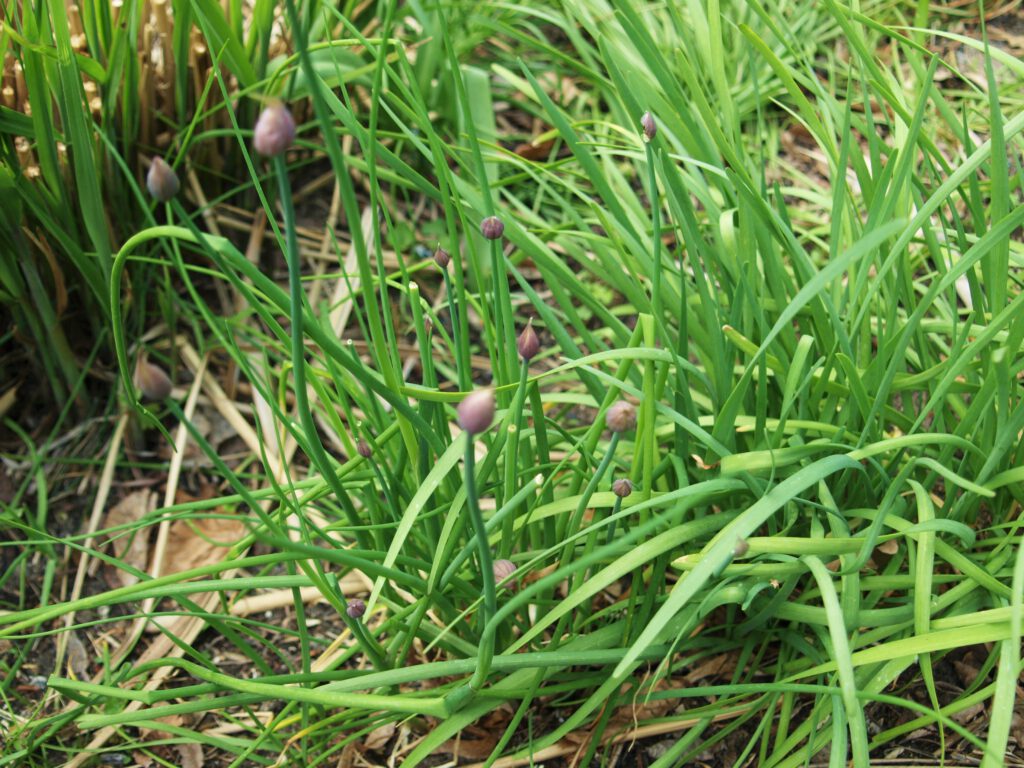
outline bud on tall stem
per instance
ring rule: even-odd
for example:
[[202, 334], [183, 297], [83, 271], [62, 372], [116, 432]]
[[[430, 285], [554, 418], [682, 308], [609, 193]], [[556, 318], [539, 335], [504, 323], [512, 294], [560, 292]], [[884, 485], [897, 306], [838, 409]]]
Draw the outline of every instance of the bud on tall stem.
[[296, 125], [292, 115], [285, 105], [279, 102], [275, 102], [266, 107], [261, 113], [254, 128], [253, 144], [258, 153], [267, 157], [273, 157], [281, 154], [291, 146], [296, 137]]
[[138, 357], [134, 378], [134, 382], [145, 398], [154, 401], [163, 400], [170, 396], [173, 386], [169, 377], [163, 369], [149, 361], [144, 353]]
[[178, 193], [180, 186], [179, 180], [172, 167], [160, 157], [154, 157], [146, 178], [146, 185], [151, 196], [161, 202], [167, 202]]
[[538, 353], [540, 346], [540, 342], [536, 332], [532, 329], [532, 319], [517, 339], [517, 350], [521, 358], [527, 362], [531, 359]]
[[646, 111], [641, 118], [641, 125], [645, 141], [652, 141], [657, 133], [657, 125], [651, 111]]
[[481, 233], [485, 239], [492, 240], [497, 240], [502, 236], [504, 229], [504, 225], [501, 219], [496, 216], [490, 216], [483, 219], [480, 226]]
[[495, 408], [494, 393], [489, 389], [482, 389], [474, 392], [467, 396], [457, 407], [458, 422], [461, 428], [472, 435], [484, 432], [490, 427], [494, 417]]

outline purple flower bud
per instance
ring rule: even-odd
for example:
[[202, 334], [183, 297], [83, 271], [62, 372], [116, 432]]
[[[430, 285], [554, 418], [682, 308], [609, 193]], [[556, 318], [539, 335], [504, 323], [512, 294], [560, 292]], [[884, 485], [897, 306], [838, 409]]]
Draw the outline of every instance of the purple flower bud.
[[433, 257], [436, 264], [442, 271], [447, 270], [451, 259], [449, 252], [439, 246], [435, 251]]
[[636, 426], [637, 420], [637, 415], [635, 407], [630, 403], [626, 401], [617, 401], [608, 410], [606, 414], [606, 425], [613, 433], [621, 433], [632, 429]]
[[364, 601], [358, 598], [353, 598], [347, 602], [346, 613], [350, 618], [357, 619], [361, 618], [364, 615], [366, 608]]
[[296, 136], [296, 125], [293, 117], [288, 109], [279, 101], [266, 107], [261, 113], [255, 126], [253, 143], [257, 152], [264, 156], [271, 157], [279, 155], [291, 146]]
[[646, 111], [641, 118], [641, 124], [645, 140], [649, 142], [649, 141], [653, 140], [657, 132], [657, 125], [650, 111]]
[[359, 439], [357, 443], [357, 453], [365, 459], [369, 459], [372, 455], [372, 448], [367, 441], [363, 439]]
[[[517, 569], [515, 565], [512, 561], [505, 559], [501, 559], [493, 562], [493, 573], [496, 584], [499, 585], [514, 574]], [[511, 591], [516, 591], [516, 581], [512, 580], [505, 583], [504, 586]]]
[[134, 383], [146, 399], [156, 401], [163, 400], [170, 396], [173, 385], [168, 375], [163, 369], [148, 361], [146, 356], [142, 353], [137, 361], [134, 377]]
[[633, 487], [632, 482], [626, 478], [621, 478], [613, 482], [612, 487], [613, 493], [620, 498], [625, 498], [632, 494]]
[[534, 357], [538, 352], [540, 348], [540, 342], [536, 332], [532, 329], [532, 319], [517, 339], [517, 348], [519, 355], [523, 360], [528, 361]]
[[497, 240], [502, 236], [504, 229], [504, 225], [501, 219], [495, 216], [490, 216], [485, 218], [481, 221], [480, 230], [484, 238], [491, 240]]
[[471, 393], [460, 403], [457, 409], [458, 422], [462, 429], [471, 434], [477, 434], [485, 431], [490, 427], [494, 417], [495, 403], [493, 391], [489, 389], [481, 389]]
[[167, 202], [176, 195], [180, 187], [179, 180], [173, 169], [160, 157], [154, 157], [146, 177], [147, 188], [152, 197], [161, 202]]
[[434, 326], [433, 322], [429, 316], [425, 316], [424, 319], [424, 329], [426, 336], [431, 336]]

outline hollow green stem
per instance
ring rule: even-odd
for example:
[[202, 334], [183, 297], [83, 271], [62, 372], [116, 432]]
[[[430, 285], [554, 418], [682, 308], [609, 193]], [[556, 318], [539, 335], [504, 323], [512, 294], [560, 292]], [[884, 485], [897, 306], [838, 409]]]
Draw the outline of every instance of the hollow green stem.
[[660, 207], [658, 203], [658, 194], [654, 156], [654, 151], [652, 143], [648, 141], [645, 145], [646, 157], [648, 169], [649, 199], [651, 209], [652, 231], [652, 312], [658, 325], [661, 325], [663, 318], [661, 307], [661, 248], [660, 225]]
[[[513, 315], [502, 243], [502, 238], [490, 241], [492, 261], [493, 300], [492, 304], [497, 348], [496, 372], [501, 385], [510, 383], [515, 369], [516, 349], [516, 342], [513, 326]], [[499, 389], [497, 393], [499, 404], [503, 407], [508, 407], [508, 394]]]
[[617, 497], [611, 514], [611, 521], [608, 527], [605, 543], [610, 544], [614, 539], [614, 537], [618, 515], [621, 509], [622, 499], [621, 497]]
[[469, 365], [469, 354], [468, 347], [460, 320], [460, 311], [456, 286], [447, 269], [443, 271], [446, 294], [449, 300], [449, 311], [451, 319], [451, 334], [460, 390], [467, 391], [471, 386], [471, 373]]
[[345, 597], [335, 574], [329, 572], [326, 576], [326, 580], [345, 609], [339, 614], [343, 621], [352, 633], [356, 641], [369, 658], [375, 669], [382, 671], [389, 670], [391, 666], [386, 659], [384, 650], [370, 633], [361, 619], [354, 618], [348, 615], [348, 602]]
[[[576, 509], [566, 528], [559, 532], [558, 539], [564, 539], [570, 537], [575, 534], [581, 524], [584, 512], [599, 484], [611, 463], [619, 440], [620, 434], [616, 432], [612, 434], [608, 449], [584, 490]], [[561, 562], [563, 566], [567, 563], [574, 545], [567, 542], [563, 551]]]
[[494, 627], [490, 626], [497, 609], [495, 584], [492, 559], [485, 524], [480, 510], [475, 480], [475, 465], [474, 442], [471, 434], [466, 432], [465, 481], [467, 500], [467, 507], [477, 540], [478, 548], [478, 560], [484, 594], [484, 610], [479, 648], [477, 667], [469, 686], [474, 690], [478, 690], [483, 686], [489, 672], [494, 652]]
[[[509, 426], [508, 448], [506, 454], [504, 486], [504, 492], [503, 497], [499, 503], [503, 503], [514, 496], [520, 461], [519, 452], [520, 437], [523, 419], [523, 410], [527, 393], [529, 366], [527, 360], [521, 360], [519, 386], [516, 391], [512, 405], [512, 420]], [[502, 531], [502, 539], [499, 546], [501, 557], [507, 557], [511, 551], [513, 543], [514, 521], [514, 515], [510, 515], [505, 521]]]
[[301, 283], [300, 261], [295, 224], [295, 215], [286, 163], [282, 154], [274, 158], [274, 168], [277, 176], [284, 219], [286, 244], [285, 252], [289, 279], [291, 350], [293, 366], [295, 404], [311, 459], [324, 477], [340, 502], [350, 522], [356, 529], [356, 537], [361, 547], [367, 547], [369, 543], [364, 531], [359, 530], [360, 520], [346, 491], [333, 472], [328, 458], [319, 437], [309, 404], [306, 383], [304, 333], [303, 295]]

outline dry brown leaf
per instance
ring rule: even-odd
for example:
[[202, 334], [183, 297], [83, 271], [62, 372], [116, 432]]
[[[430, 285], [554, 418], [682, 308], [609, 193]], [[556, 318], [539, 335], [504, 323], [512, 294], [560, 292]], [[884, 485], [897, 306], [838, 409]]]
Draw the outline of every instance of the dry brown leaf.
[[[148, 527], [134, 532], [119, 532], [111, 534], [108, 540], [113, 556], [142, 572], [146, 570], [150, 551]], [[129, 494], [107, 512], [101, 527], [107, 529], [134, 523], [155, 508], [157, 496], [153, 491], [141, 490]], [[138, 578], [125, 570], [106, 564], [107, 580], [122, 586], [129, 586], [138, 582]]]
[[699, 681], [731, 676], [735, 670], [736, 658], [735, 654], [730, 653], [717, 655], [690, 670], [686, 675], [684, 679], [691, 685]]
[[352, 768], [355, 764], [355, 759], [358, 753], [356, 745], [353, 743], [348, 743], [342, 751], [335, 768]]
[[363, 742], [363, 749], [369, 751], [376, 751], [386, 746], [393, 736], [395, 732], [395, 726], [393, 722], [388, 722], [376, 728], [367, 735]]
[[877, 546], [877, 550], [887, 555], [893, 555], [899, 550], [899, 542], [895, 538], [882, 543]]
[[205, 760], [201, 745], [195, 742], [187, 742], [181, 744], [175, 745], [180, 759], [180, 768], [203, 768], [205, 764]]
[[221, 560], [231, 546], [245, 534], [246, 528], [241, 518], [235, 517], [207, 518], [175, 521], [170, 527], [162, 572], [164, 575], [192, 569]]
[[537, 142], [537, 140], [520, 144], [515, 147], [514, 152], [521, 157], [531, 160], [544, 160], [549, 156], [554, 145], [554, 139], [548, 139]]
[[489, 757], [497, 742], [497, 736], [478, 739], [465, 739], [449, 740], [439, 747], [436, 752], [450, 754], [458, 758], [480, 760]]
[[[173, 734], [167, 731], [162, 730], [154, 724], [161, 723], [173, 727], [182, 727], [185, 723], [185, 718], [181, 715], [169, 715], [162, 717], [156, 718], [152, 721], [154, 725], [144, 725], [139, 727], [140, 736], [145, 740], [155, 740], [167, 738], [173, 738]], [[167, 706], [168, 702], [158, 702], [154, 705], [157, 707]]]
[[964, 688], [968, 688], [973, 684], [979, 673], [979, 668], [974, 664], [959, 660], [954, 660], [953, 665], [961, 684]]
[[1014, 739], [1020, 748], [1024, 748], [1024, 717], [1015, 713], [1011, 722], [1011, 735]]
[[952, 719], [959, 724], [964, 725], [968, 723], [976, 717], [983, 714], [985, 710], [984, 702], [979, 702], [951, 715]]

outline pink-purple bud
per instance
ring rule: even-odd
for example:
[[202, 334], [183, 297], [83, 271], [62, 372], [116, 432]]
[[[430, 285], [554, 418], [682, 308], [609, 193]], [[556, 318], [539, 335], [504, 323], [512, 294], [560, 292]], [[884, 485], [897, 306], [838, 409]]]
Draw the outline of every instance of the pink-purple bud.
[[500, 559], [493, 562], [493, 571], [495, 583], [500, 586], [504, 586], [511, 591], [515, 591], [517, 584], [513, 579], [504, 584], [505, 580], [510, 578], [514, 574], [517, 569], [515, 565], [512, 561], [505, 559]]
[[532, 319], [519, 336], [517, 340], [517, 350], [520, 356], [523, 360], [528, 361], [534, 357], [538, 352], [540, 348], [540, 342], [536, 332], [532, 329]]
[[480, 230], [483, 237], [489, 240], [497, 240], [502, 236], [504, 229], [504, 225], [501, 219], [496, 216], [490, 216], [485, 218], [481, 221]]
[[372, 455], [372, 448], [365, 439], [359, 439], [357, 443], [357, 453], [365, 459], [369, 459]]
[[495, 403], [493, 391], [489, 389], [481, 389], [471, 393], [460, 403], [457, 409], [458, 423], [463, 430], [471, 434], [477, 434], [485, 431], [490, 427], [494, 417]]
[[434, 253], [434, 261], [441, 270], [447, 270], [451, 259], [449, 252], [439, 246]]
[[641, 119], [641, 124], [645, 140], [649, 142], [649, 141], [653, 140], [657, 132], [657, 125], [651, 112], [647, 111], [643, 115]]
[[149, 361], [143, 353], [138, 357], [134, 375], [134, 383], [146, 399], [156, 401], [163, 400], [170, 396], [173, 386], [169, 377], [163, 369]]
[[178, 193], [180, 186], [178, 177], [172, 168], [160, 157], [154, 157], [150, 166], [146, 179], [147, 188], [152, 197], [161, 202], [167, 202]]
[[291, 146], [296, 137], [296, 126], [293, 116], [284, 104], [277, 102], [266, 107], [260, 114], [254, 129], [254, 147], [259, 154], [269, 157], [280, 155]]
[[635, 407], [631, 403], [621, 400], [613, 404], [608, 410], [606, 416], [606, 425], [613, 433], [621, 433], [632, 429], [636, 426], [637, 420], [637, 415]]
[[364, 601], [358, 598], [353, 598], [347, 602], [346, 613], [350, 618], [357, 619], [361, 618], [364, 615], [366, 608]]
[[632, 494], [633, 487], [632, 482], [627, 478], [621, 478], [614, 481], [612, 485], [613, 493], [620, 498], [625, 498]]

